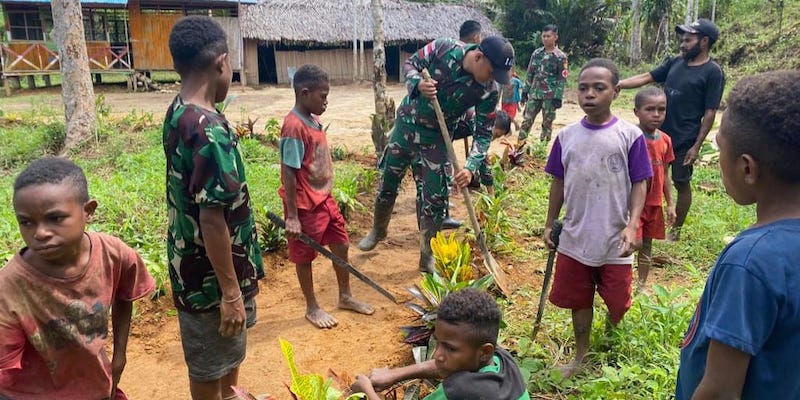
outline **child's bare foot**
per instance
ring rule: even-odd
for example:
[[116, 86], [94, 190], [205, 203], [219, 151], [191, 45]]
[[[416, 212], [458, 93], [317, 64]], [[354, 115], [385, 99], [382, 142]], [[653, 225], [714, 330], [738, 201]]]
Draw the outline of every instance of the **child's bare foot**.
[[558, 369], [561, 373], [563, 379], [567, 379], [579, 372], [580, 372], [581, 368], [581, 362], [577, 360], [573, 360], [573, 362], [559, 367]]
[[374, 313], [374, 309], [368, 304], [364, 302], [360, 301], [356, 299], [352, 296], [340, 296], [338, 306], [338, 308], [343, 309], [349, 310], [366, 315], [370, 315]]
[[329, 329], [335, 327], [339, 322], [331, 315], [326, 312], [320, 308], [314, 308], [316, 309], [307, 310], [306, 317], [313, 325], [319, 328], [324, 329]]

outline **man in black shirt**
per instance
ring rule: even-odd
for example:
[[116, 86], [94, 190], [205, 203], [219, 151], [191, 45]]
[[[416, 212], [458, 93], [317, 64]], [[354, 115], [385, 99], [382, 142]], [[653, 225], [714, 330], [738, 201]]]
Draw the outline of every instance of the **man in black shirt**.
[[667, 133], [672, 140], [676, 159], [672, 164], [672, 180], [678, 192], [676, 206], [677, 217], [669, 236], [669, 240], [679, 240], [681, 228], [691, 206], [692, 196], [690, 185], [694, 163], [704, 140], [712, 127], [721, 99], [724, 86], [724, 75], [720, 66], [710, 58], [709, 51], [719, 36], [719, 28], [708, 19], [700, 19], [689, 25], [680, 25], [676, 27], [676, 32], [681, 35], [681, 55], [669, 59], [652, 71], [621, 80], [619, 84], [622, 89], [639, 87], [652, 82], [663, 84], [667, 99], [667, 109], [666, 118], [661, 129]]

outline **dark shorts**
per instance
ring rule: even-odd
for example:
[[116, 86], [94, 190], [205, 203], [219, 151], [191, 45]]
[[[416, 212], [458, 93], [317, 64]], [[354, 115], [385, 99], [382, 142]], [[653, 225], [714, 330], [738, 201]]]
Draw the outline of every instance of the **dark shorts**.
[[684, 166], [683, 161], [686, 155], [686, 151], [681, 153], [675, 153], [675, 160], [671, 164], [671, 178], [674, 183], [687, 183], [691, 182], [692, 177], [693, 173], [693, 165], [688, 165]]
[[[220, 322], [220, 311], [217, 309], [213, 311], [201, 313], [190, 313], [178, 310], [179, 325], [185, 360], [188, 367], [190, 380], [194, 382], [209, 382], [217, 380], [225, 376], [242, 363], [245, 357], [247, 333], [247, 328], [237, 337], [223, 337], [218, 333]], [[256, 324], [256, 306], [254, 298], [245, 299], [246, 327], [250, 328]]]
[[598, 267], [587, 266], [568, 256], [558, 252], [553, 281], [553, 287], [549, 297], [550, 302], [559, 307], [574, 310], [592, 308], [596, 290], [607, 305], [611, 320], [617, 324], [631, 306], [631, 292], [632, 270], [631, 265], [605, 265]]
[[645, 205], [641, 214], [639, 229], [637, 233], [637, 238], [640, 239], [646, 238], [651, 239], [658, 239], [662, 240], [666, 238], [666, 227], [663, 208], [661, 206]]
[[[345, 221], [334, 198], [330, 196], [312, 210], [298, 210], [298, 218], [303, 232], [321, 245], [340, 244], [348, 243], [349, 239], [345, 225]], [[294, 263], [299, 264], [305, 264], [310, 263], [317, 257], [317, 252], [307, 245], [298, 239], [288, 239], [287, 244], [289, 252], [289, 260]]]

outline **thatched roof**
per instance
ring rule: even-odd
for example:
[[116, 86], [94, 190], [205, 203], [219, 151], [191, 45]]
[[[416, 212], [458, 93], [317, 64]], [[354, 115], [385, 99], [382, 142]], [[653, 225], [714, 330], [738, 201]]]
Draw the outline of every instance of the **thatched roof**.
[[[354, 40], [356, 23], [361, 29], [359, 40], [371, 41], [373, 37], [372, 29], [372, 16], [369, 0], [265, 0], [255, 5], [244, 5], [239, 17], [243, 37], [267, 41], [291, 43], [321, 43], [328, 44], [345, 43]], [[484, 34], [498, 34], [487, 17], [475, 8], [460, 5], [415, 3], [401, 0], [383, 0], [383, 24], [385, 40], [389, 42], [425, 41], [443, 37], [458, 37], [458, 29], [463, 22], [471, 19], [480, 22], [484, 30]]]

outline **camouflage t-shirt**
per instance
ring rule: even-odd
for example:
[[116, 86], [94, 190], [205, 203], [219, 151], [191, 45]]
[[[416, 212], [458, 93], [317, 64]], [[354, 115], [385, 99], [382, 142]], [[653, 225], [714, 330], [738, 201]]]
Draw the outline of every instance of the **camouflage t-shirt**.
[[522, 93], [527, 93], [530, 99], [562, 99], [568, 71], [568, 64], [567, 57], [561, 50], [556, 47], [553, 51], [549, 53], [545, 51], [544, 47], [540, 47], [532, 53], [527, 71], [527, 75], [525, 87]]
[[499, 98], [499, 85], [495, 82], [484, 84], [475, 80], [472, 75], [463, 68], [462, 62], [469, 51], [477, 50], [477, 44], [468, 44], [452, 39], [437, 39], [414, 53], [405, 63], [403, 67], [408, 93], [399, 106], [397, 112], [397, 122], [414, 126], [419, 135], [419, 139], [422, 144], [441, 143], [441, 134], [432, 103], [417, 90], [417, 85], [423, 78], [421, 72], [426, 67], [437, 84], [437, 96], [447, 123], [449, 132], [452, 134], [460, 117], [471, 107], [475, 107], [475, 133], [473, 139], [477, 144], [476, 151], [470, 153], [464, 167], [474, 173], [482, 162], [491, 141], [492, 124], [487, 118], [488, 114], [495, 111]]
[[176, 308], [189, 312], [200, 312], [212, 310], [219, 306], [221, 290], [205, 248], [199, 222], [200, 209], [207, 207], [221, 207], [224, 212], [232, 245], [231, 251], [236, 274], [243, 296], [250, 297], [258, 293], [257, 281], [264, 276], [263, 262], [257, 238], [244, 167], [238, 146], [238, 139], [232, 132], [223, 114], [201, 108], [193, 104], [185, 104], [178, 95], [168, 109], [163, 128], [163, 142], [166, 159], [166, 189], [169, 219], [167, 245], [170, 279]]

